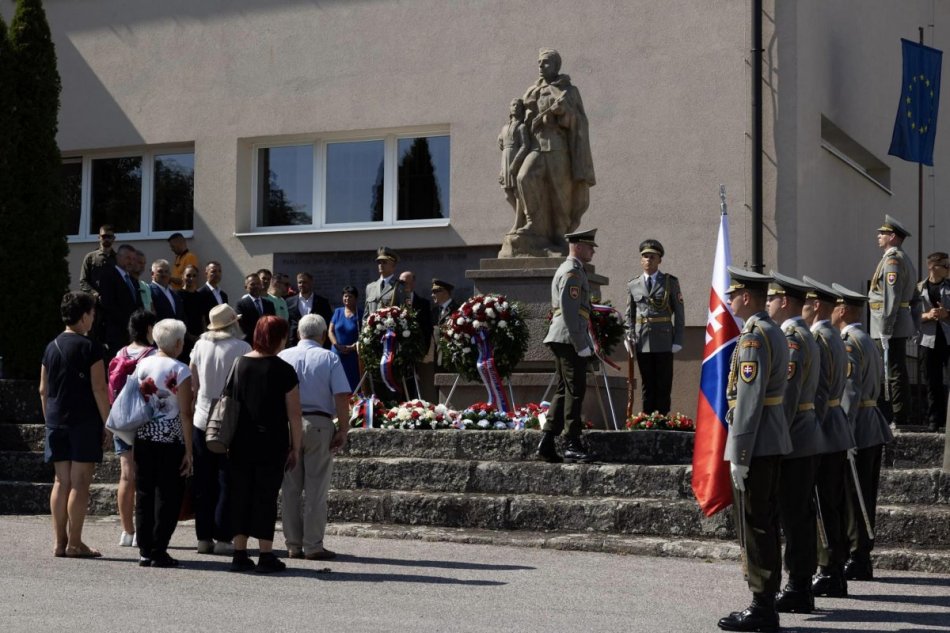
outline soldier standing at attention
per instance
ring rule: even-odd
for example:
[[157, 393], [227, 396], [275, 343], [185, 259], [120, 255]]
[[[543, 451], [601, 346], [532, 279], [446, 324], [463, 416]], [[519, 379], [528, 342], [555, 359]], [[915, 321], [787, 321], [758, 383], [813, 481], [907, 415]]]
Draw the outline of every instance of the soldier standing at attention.
[[816, 515], [813, 498], [816, 475], [824, 443], [815, 410], [815, 398], [820, 373], [818, 344], [801, 315], [803, 306], [810, 288], [798, 280], [772, 271], [773, 282], [769, 287], [767, 309], [771, 318], [780, 325], [786, 337], [789, 355], [784, 407], [792, 444], [792, 451], [782, 459], [779, 495], [780, 520], [785, 538], [784, 562], [788, 573], [788, 583], [776, 598], [776, 609], [780, 612], [811, 613], [814, 609], [814, 599], [811, 587], [812, 577], [817, 570], [817, 546]]
[[839, 330], [833, 327], [830, 320], [838, 298], [837, 293], [831, 288], [805, 275], [802, 280], [812, 288], [803, 315], [819, 345], [821, 374], [815, 400], [816, 411], [825, 441], [826, 452], [821, 456], [816, 480], [819, 508], [828, 544], [819, 543], [818, 559], [820, 570], [813, 580], [812, 589], [815, 596], [847, 597], [847, 584], [843, 571], [849, 549], [848, 545], [845, 508], [846, 498], [847, 452], [854, 447], [854, 441], [846, 414], [840, 405], [847, 379], [848, 356]]
[[[867, 297], [834, 283], [833, 288], [841, 295], [832, 317], [832, 323], [840, 329], [849, 358], [848, 383], [843, 404], [848, 415], [856, 443], [854, 458], [865, 506], [872, 529], [874, 530], [883, 445], [894, 439], [890, 427], [877, 405], [883, 370], [881, 359], [870, 336], [864, 331], [861, 321]], [[870, 557], [874, 542], [867, 531], [853, 479], [848, 477], [847, 532], [850, 545], [850, 555], [843, 571], [847, 580], [873, 580], [873, 570]]]
[[647, 239], [640, 244], [641, 265], [643, 272], [628, 283], [626, 322], [627, 338], [637, 347], [637, 359], [642, 385], [642, 411], [649, 412], [658, 411], [663, 414], [669, 413], [671, 406], [670, 396], [673, 378], [673, 355], [682, 349], [684, 322], [684, 307], [678, 279], [672, 275], [661, 272], [658, 267], [664, 255], [664, 249], [661, 243], [654, 239]]
[[901, 248], [904, 239], [911, 235], [903, 225], [890, 215], [885, 215], [885, 223], [878, 229], [877, 238], [879, 247], [885, 251], [871, 279], [871, 285], [868, 295], [870, 311], [870, 335], [876, 342], [885, 359], [885, 379], [889, 382], [890, 404], [893, 422], [897, 425], [906, 425], [909, 411], [909, 382], [906, 363], [906, 338], [914, 336], [917, 329], [912, 314], [912, 304], [916, 303], [916, 272], [910, 259]]
[[569, 233], [564, 236], [569, 245], [569, 255], [556, 271], [551, 285], [553, 316], [544, 343], [549, 347], [555, 359], [556, 388], [542, 433], [542, 438], [537, 451], [539, 459], [553, 463], [564, 461], [555, 449], [555, 437], [566, 429], [566, 445], [564, 458], [573, 461], [591, 461], [582, 443], [581, 436], [583, 427], [581, 415], [586, 386], [586, 374], [588, 359], [593, 355], [593, 345], [588, 331], [591, 307], [589, 283], [584, 265], [590, 262], [594, 254], [596, 228], [583, 232]]
[[399, 257], [394, 250], [386, 246], [378, 248], [376, 260], [379, 277], [376, 281], [371, 282], [366, 286], [364, 298], [364, 323], [372, 313], [381, 308], [405, 304], [407, 297], [395, 272]]
[[718, 621], [719, 628], [731, 631], [778, 631], [779, 617], [775, 607], [775, 596], [780, 587], [781, 573], [781, 554], [778, 500], [782, 457], [793, 450], [783, 407], [783, 397], [787, 382], [788, 350], [786, 338], [766, 313], [766, 296], [770, 277], [730, 266], [731, 284], [728, 290], [730, 308], [736, 316], [746, 320], [732, 358], [727, 390], [729, 428], [724, 458], [730, 462], [734, 500], [734, 518], [740, 532], [740, 545], [744, 548], [747, 571], [746, 579], [753, 594], [753, 601], [745, 611], [734, 612]]

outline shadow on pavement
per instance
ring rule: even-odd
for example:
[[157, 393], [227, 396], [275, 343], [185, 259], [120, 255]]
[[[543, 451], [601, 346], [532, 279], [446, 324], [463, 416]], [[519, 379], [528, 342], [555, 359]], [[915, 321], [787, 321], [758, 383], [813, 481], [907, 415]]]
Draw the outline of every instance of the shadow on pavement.
[[473, 570], [510, 571], [533, 570], [537, 568], [531, 566], [517, 565], [489, 564], [455, 561], [421, 560], [355, 556], [344, 554], [340, 554], [330, 563], [342, 562], [399, 566]]
[[[901, 633], [911, 633], [911, 631], [934, 630], [941, 630], [950, 631], [950, 619], [946, 612], [906, 612], [871, 610], [841, 609], [835, 609], [817, 614], [817, 617], [810, 617], [806, 622], [823, 623], [839, 622], [855, 624], [880, 622], [892, 624], [897, 623], [920, 626], [935, 627], [928, 629], [918, 629], [900, 628]], [[871, 633], [873, 629], [863, 626], [855, 626], [853, 630], [859, 630], [866, 633]]]

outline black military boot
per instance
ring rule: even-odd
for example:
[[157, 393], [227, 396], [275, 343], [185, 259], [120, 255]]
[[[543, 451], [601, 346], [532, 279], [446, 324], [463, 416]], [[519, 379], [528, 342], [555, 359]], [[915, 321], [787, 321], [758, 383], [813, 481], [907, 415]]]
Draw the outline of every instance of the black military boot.
[[538, 459], [551, 463], [560, 463], [564, 461], [562, 457], [557, 452], [555, 444], [555, 433], [548, 431], [542, 431], [542, 437], [537, 450]]
[[828, 567], [822, 566], [812, 581], [812, 591], [815, 596], [822, 596], [835, 598], [848, 597], [847, 582], [841, 569], [836, 567]]
[[804, 582], [791, 579], [784, 589], [777, 594], [775, 604], [776, 611], [788, 613], [812, 613], [815, 607], [814, 596], [812, 592], [810, 579], [806, 578]]
[[719, 620], [718, 625], [720, 629], [730, 631], [751, 631], [772, 632], [780, 630], [778, 611], [776, 612], [774, 595], [769, 593], [756, 593], [750, 606], [743, 611], [733, 613]]
[[564, 460], [571, 462], [579, 462], [586, 463], [594, 461], [593, 456], [586, 450], [580, 437], [568, 437], [566, 440], [566, 445], [564, 453]]
[[844, 567], [844, 576], [846, 580], [867, 581], [873, 580], [873, 569], [869, 554], [860, 552], [852, 552], [851, 556]]

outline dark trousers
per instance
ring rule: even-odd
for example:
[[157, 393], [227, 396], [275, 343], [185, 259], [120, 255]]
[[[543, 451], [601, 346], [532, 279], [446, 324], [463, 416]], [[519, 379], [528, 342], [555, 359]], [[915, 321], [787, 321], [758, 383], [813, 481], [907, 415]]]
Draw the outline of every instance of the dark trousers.
[[272, 541], [274, 537], [278, 497], [284, 474], [285, 457], [275, 456], [268, 458], [262, 458], [258, 461], [234, 461], [230, 462], [231, 526], [234, 534], [248, 536], [263, 540]]
[[927, 388], [927, 421], [930, 425], [939, 427], [945, 424], [947, 408], [947, 388], [944, 381], [944, 371], [950, 356], [950, 351], [940, 325], [938, 323], [935, 348], [920, 347], [922, 376]]
[[[863, 496], [872, 530], [876, 527], [876, 509], [882, 460], [883, 444], [870, 447], [859, 449], [855, 457], [855, 464]], [[867, 559], [873, 547], [874, 543], [868, 534], [858, 500], [856, 488], [854, 484], [853, 477], [849, 475], [847, 479], [848, 483], [847, 530], [851, 554], [856, 558]]]
[[816, 480], [821, 515], [828, 543], [826, 548], [819, 542], [818, 561], [821, 566], [839, 570], [847, 560], [849, 549], [847, 538], [846, 482], [845, 478], [847, 466], [846, 451], [841, 451], [821, 455]]
[[657, 411], [663, 414], [669, 413], [671, 405], [671, 393], [673, 378], [673, 352], [654, 352], [652, 353], [637, 353], [637, 360], [642, 386], [642, 411], [649, 413]]
[[572, 345], [560, 343], [547, 343], [555, 358], [556, 389], [543, 430], [559, 435], [567, 428], [566, 436], [574, 438], [580, 437], [583, 429], [581, 414], [586, 387], [586, 379], [587, 359], [579, 356]]
[[227, 456], [209, 451], [205, 439], [205, 431], [195, 428], [193, 432], [194, 476], [193, 484], [196, 538], [200, 541], [209, 541], [213, 539], [230, 543], [233, 536], [230, 525], [229, 478], [229, 470]]
[[136, 536], [141, 556], [148, 558], [167, 551], [168, 544], [176, 527], [181, 508], [185, 485], [185, 479], [179, 473], [185, 450], [182, 444], [136, 440], [134, 450], [136, 484], [135, 517]]
[[[910, 411], [910, 390], [906, 359], [906, 338], [892, 338], [889, 342], [887, 372], [889, 376], [890, 402], [887, 402], [883, 384], [878, 401], [878, 407], [886, 414], [890, 411], [890, 418], [898, 425], [907, 425]], [[883, 350], [880, 339], [875, 339], [875, 343], [883, 359]]]
[[[780, 589], [781, 573], [781, 546], [779, 528], [779, 497], [782, 456], [752, 457], [748, 476], [745, 480], [746, 491], [741, 492], [734, 488], [733, 519], [737, 526], [740, 520], [744, 523], [745, 545], [746, 579], [752, 593], [775, 593]], [[739, 516], [738, 499], [741, 494], [744, 504], [744, 516]]]
[[815, 496], [814, 483], [819, 464], [819, 456], [809, 456], [797, 458], [787, 458], [782, 460], [779, 496], [780, 520], [785, 539], [784, 561], [790, 584], [795, 589], [808, 588], [817, 567], [817, 545]]

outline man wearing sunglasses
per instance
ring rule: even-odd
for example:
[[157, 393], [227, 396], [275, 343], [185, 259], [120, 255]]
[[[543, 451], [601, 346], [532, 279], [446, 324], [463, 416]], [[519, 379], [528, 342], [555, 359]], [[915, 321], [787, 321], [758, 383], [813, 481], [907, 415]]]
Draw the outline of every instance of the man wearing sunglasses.
[[86, 254], [83, 260], [80, 277], [80, 289], [98, 298], [100, 293], [100, 284], [103, 270], [111, 270], [116, 264], [116, 253], [113, 248], [115, 233], [113, 226], [107, 224], [101, 226], [99, 230], [99, 248]]
[[922, 365], [923, 378], [927, 388], [927, 421], [931, 431], [935, 431], [940, 427], [945, 425], [947, 402], [947, 388], [944, 382], [944, 371], [950, 358], [950, 310], [950, 256], [945, 252], [935, 252], [927, 256], [928, 277], [917, 285], [922, 311], [919, 335], [919, 349]]

